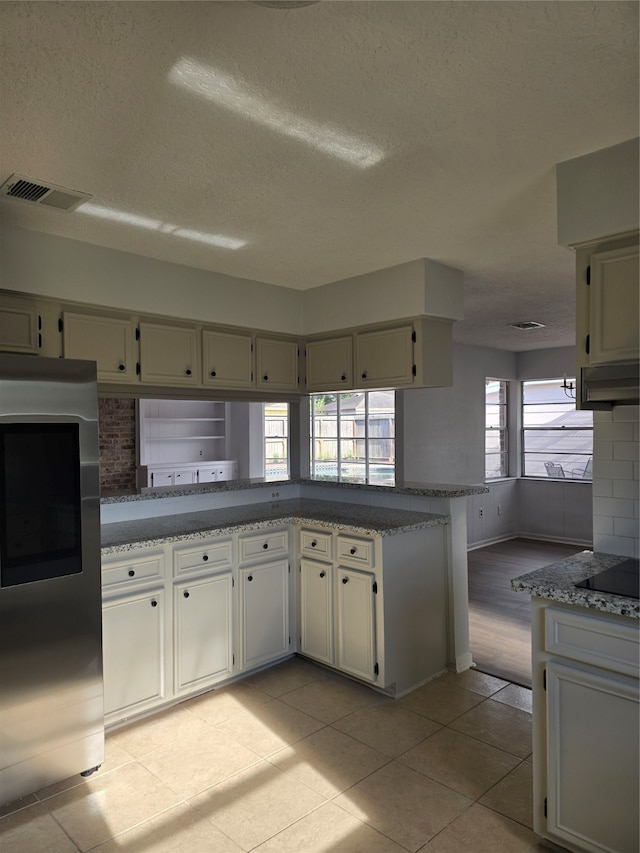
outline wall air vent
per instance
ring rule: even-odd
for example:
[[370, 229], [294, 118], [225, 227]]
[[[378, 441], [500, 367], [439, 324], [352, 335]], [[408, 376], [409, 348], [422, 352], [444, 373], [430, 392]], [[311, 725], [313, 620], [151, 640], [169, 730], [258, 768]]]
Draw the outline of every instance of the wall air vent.
[[537, 328], [543, 328], [545, 325], [534, 321], [526, 321], [510, 324], [514, 328], [522, 330], [527, 330]]
[[36, 180], [18, 174], [14, 174], [0, 186], [0, 199], [6, 199], [24, 201], [50, 207], [68, 212], [73, 210], [83, 203], [93, 197], [89, 194], [80, 192], [46, 182]]

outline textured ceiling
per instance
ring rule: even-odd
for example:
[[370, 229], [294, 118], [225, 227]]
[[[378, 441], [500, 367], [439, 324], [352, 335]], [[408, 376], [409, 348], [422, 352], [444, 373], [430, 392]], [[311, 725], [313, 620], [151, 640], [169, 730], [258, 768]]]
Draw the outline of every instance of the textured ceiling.
[[[426, 256], [465, 272], [465, 319], [454, 327], [457, 341], [519, 350], [574, 343], [573, 255], [556, 244], [555, 164], [638, 135], [638, 3], [619, 2], [321, 2], [289, 10], [238, 0], [231, 2], [0, 2], [0, 184], [14, 172], [92, 194], [93, 203], [165, 224], [156, 230], [17, 202], [0, 203], [3, 222], [274, 285], [304, 289]], [[240, 249], [221, 248], [164, 232], [174, 228], [229, 236], [245, 242]], [[527, 319], [545, 323], [546, 329], [518, 333], [506, 324]], [[209, 77], [184, 86], [193, 68], [208, 69]]]

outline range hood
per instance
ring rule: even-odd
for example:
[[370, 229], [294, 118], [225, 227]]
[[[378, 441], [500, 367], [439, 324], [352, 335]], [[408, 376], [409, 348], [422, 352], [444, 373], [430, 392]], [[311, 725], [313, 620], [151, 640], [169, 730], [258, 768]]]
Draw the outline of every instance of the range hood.
[[581, 397], [581, 406], [585, 409], [608, 409], [615, 405], [636, 405], [640, 403], [640, 364], [635, 362], [586, 367], [581, 369], [580, 385]]

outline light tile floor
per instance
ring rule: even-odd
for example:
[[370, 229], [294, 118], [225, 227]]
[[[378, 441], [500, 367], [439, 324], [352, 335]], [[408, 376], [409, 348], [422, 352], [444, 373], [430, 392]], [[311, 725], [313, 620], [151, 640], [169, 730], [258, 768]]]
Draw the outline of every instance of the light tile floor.
[[531, 691], [475, 671], [446, 675], [396, 701], [296, 657], [234, 684], [214, 690], [107, 735], [105, 765], [90, 778], [74, 777], [0, 809], [0, 850], [4, 853], [235, 853], [401, 853], [405, 851], [429, 853], [514, 853], [541, 849], [532, 830]]

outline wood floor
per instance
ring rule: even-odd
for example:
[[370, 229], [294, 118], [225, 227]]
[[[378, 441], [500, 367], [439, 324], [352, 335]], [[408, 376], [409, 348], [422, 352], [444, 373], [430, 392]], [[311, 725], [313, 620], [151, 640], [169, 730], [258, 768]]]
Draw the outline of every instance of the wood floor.
[[470, 641], [471, 653], [478, 670], [527, 687], [531, 685], [530, 599], [526, 594], [512, 592], [509, 580], [584, 550], [584, 546], [577, 546], [523, 539], [513, 539], [468, 552]]

